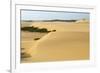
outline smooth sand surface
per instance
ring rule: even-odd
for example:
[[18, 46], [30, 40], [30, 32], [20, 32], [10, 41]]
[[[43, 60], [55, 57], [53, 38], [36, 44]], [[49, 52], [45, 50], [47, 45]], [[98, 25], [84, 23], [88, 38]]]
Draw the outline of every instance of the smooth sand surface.
[[[32, 55], [31, 56], [30, 58], [23, 59], [22, 62], [35, 62], [50, 61], [71, 60], [88, 60], [89, 58], [89, 23], [84, 22], [72, 23], [74, 22], [69, 23], [65, 22], [40, 22], [42, 23], [38, 22], [34, 22], [31, 26], [33, 26], [41, 28], [47, 28], [49, 30], [56, 30], [56, 32], [51, 32], [47, 34], [43, 35], [41, 39], [36, 41], [32, 40], [29, 41], [32, 41], [28, 44], [31, 45], [29, 48], [27, 47], [27, 43], [26, 46], [28, 49], [27, 51], [27, 52]], [[40, 35], [42, 34], [38, 34], [37, 37]], [[32, 34], [34, 34], [33, 32]], [[25, 41], [24, 39], [23, 41]], [[25, 38], [25, 35], [24, 36]]]

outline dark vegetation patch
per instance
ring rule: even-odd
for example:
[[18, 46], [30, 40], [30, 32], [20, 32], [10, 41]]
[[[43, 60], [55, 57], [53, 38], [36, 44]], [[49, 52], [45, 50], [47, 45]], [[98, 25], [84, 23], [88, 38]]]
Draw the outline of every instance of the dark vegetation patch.
[[22, 53], [21, 54], [21, 58], [27, 58], [31, 57], [31, 55], [24, 52]]
[[21, 48], [21, 50], [25, 50], [25, 48]]
[[56, 32], [56, 30], [52, 30], [52, 32]]
[[33, 27], [22, 27], [21, 30], [24, 31], [34, 32], [47, 33], [51, 31], [49, 31], [45, 28], [40, 28], [32, 26]]
[[36, 38], [33, 40], [39, 40], [41, 38]]
[[52, 20], [36, 20], [38, 21], [32, 20], [22, 20], [22, 22], [58, 22], [56, 21], [65, 22], [76, 22], [78, 20], [64, 20], [58, 19], [54, 19]]

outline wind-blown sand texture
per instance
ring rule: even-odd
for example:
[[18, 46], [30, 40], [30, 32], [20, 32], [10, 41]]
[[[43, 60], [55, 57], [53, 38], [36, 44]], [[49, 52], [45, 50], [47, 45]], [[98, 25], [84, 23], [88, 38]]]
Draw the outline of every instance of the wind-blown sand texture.
[[[87, 22], [34, 22], [29, 26], [33, 26], [41, 28], [47, 28], [49, 30], [57, 30], [54, 32], [44, 33], [26, 32], [22, 32], [22, 37], [21, 35], [22, 41], [21, 40], [22, 44], [21, 42], [22, 47], [23, 47], [27, 50], [25, 51], [31, 55], [31, 57], [22, 59], [21, 63], [26, 62], [24, 63], [29, 62], [34, 62], [51, 61], [60, 61], [67, 60], [65, 61], [70, 60], [88, 60], [89, 58], [89, 23]], [[38, 41], [32, 39], [34, 39], [35, 38], [37, 37], [41, 37], [41, 39], [37, 40]]]

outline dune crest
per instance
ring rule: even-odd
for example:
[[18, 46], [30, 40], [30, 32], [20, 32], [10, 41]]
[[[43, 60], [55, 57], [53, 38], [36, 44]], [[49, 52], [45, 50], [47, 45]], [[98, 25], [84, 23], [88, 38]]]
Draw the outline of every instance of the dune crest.
[[40, 42], [45, 39], [46, 41], [46, 37], [50, 35], [52, 33], [48, 33], [48, 34], [42, 37], [41, 40], [37, 40], [34, 44], [33, 42], [34, 45], [30, 48], [31, 55], [35, 55], [39, 52], [37, 52], [37, 48], [39, 43]]

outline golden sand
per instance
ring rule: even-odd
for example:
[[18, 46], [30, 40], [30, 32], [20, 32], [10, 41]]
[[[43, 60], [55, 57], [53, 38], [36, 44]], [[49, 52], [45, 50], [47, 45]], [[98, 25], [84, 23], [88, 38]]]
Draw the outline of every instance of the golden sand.
[[[71, 23], [63, 22], [35, 22], [30, 26], [33, 26], [41, 28], [47, 28], [49, 30], [56, 30], [56, 32], [51, 32], [47, 34], [48, 33], [38, 33], [22, 32], [22, 34], [21, 39], [22, 37], [21, 43], [22, 47], [23, 47], [28, 50], [25, 51], [28, 52], [31, 56], [30, 58], [22, 59], [21, 63], [22, 62], [34, 62], [51, 61], [55, 61], [66, 60], [64, 61], [71, 60], [88, 60], [89, 58], [89, 23], [87, 22], [69, 22]], [[34, 39], [35, 38], [37, 37], [41, 37], [41, 39], [37, 40], [38, 41], [32, 39]]]

